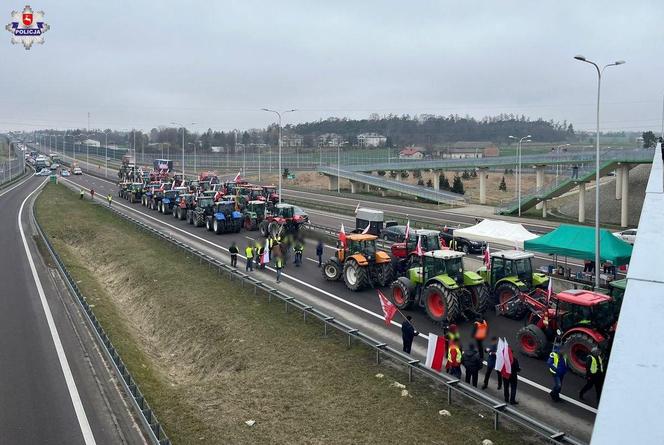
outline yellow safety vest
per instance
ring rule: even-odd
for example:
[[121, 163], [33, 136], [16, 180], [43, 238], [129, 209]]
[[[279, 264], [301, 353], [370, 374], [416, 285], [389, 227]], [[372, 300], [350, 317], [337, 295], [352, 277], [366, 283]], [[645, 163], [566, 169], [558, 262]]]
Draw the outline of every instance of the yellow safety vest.
[[[558, 369], [559, 358], [561, 357], [561, 354], [554, 352], [550, 352], [550, 356], [553, 360], [552, 366], [549, 367], [549, 371], [553, 374], [556, 374]], [[563, 359], [566, 364], [566, 360], [563, 355]]]
[[276, 268], [279, 269], [283, 268], [283, 261], [279, 256], [276, 261]]
[[[461, 355], [462, 355], [461, 351], [459, 347], [455, 345], [449, 347], [448, 352], [448, 362], [452, 365], [459, 365], [461, 362]], [[456, 355], [453, 359], [452, 355], [452, 351], [454, 350], [456, 351]]]
[[252, 258], [253, 256], [253, 249], [251, 247], [247, 247], [245, 250], [246, 257], [248, 258]]
[[458, 333], [449, 332], [447, 333], [448, 339], [449, 341], [453, 341], [458, 342], [460, 338], [460, 334]]
[[595, 358], [594, 356], [590, 355], [591, 362], [590, 371], [591, 374], [595, 375], [598, 371], [602, 373], [604, 372], [603, 367], [603, 363], [601, 357]]

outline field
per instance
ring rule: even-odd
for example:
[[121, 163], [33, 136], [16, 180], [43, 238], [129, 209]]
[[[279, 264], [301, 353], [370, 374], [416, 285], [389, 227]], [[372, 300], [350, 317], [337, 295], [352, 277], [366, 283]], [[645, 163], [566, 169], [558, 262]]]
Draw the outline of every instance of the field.
[[[387, 443], [478, 444], [487, 438], [498, 444], [529, 444], [516, 432], [493, 430], [490, 417], [456, 404], [448, 406], [445, 397], [423, 384], [407, 385], [407, 396], [392, 383], [407, 380], [404, 372], [374, 364], [374, 355], [358, 345], [348, 349], [343, 341], [333, 335], [324, 338], [321, 325], [314, 322], [303, 323], [300, 316], [284, 313], [283, 306], [257, 297], [202, 266], [173, 247], [139, 230], [100, 206], [79, 199], [64, 186], [48, 185], [37, 200], [38, 218], [80, 286], [175, 444], [332, 443], [336, 444]], [[441, 408], [451, 411], [451, 418], [438, 414]], [[244, 423], [249, 420], [257, 422], [252, 427]]]

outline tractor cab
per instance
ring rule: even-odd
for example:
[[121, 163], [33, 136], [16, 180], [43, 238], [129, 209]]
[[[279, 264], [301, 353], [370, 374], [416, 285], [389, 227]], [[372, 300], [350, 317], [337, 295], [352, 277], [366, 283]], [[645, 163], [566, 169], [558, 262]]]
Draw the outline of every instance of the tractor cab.
[[358, 291], [368, 287], [385, 286], [391, 282], [393, 275], [393, 269], [390, 257], [387, 253], [376, 249], [376, 236], [367, 234], [348, 234], [344, 245], [339, 244], [335, 256], [328, 259], [322, 269], [323, 277], [328, 281], [335, 281], [342, 278], [347, 288], [352, 291]]
[[410, 232], [408, 240], [400, 243], [394, 243], [391, 247], [391, 252], [394, 257], [402, 259], [403, 258], [408, 258], [415, 254], [417, 243], [419, 236], [421, 248], [425, 252], [434, 251], [442, 249], [439, 232], [434, 230], [421, 229], [419, 230], [413, 230]]
[[274, 206], [274, 215], [286, 219], [291, 219], [295, 217], [294, 207], [289, 204], [281, 203]]
[[260, 187], [251, 187], [248, 191], [247, 195], [249, 199], [253, 201], [258, 200], [264, 200], [265, 198], [263, 195], [263, 189]]
[[271, 202], [276, 203], [279, 201], [279, 197], [276, 186], [264, 186], [262, 187], [263, 191], [263, 195], [266, 199], [267, 201]]
[[376, 242], [377, 237], [373, 235], [363, 235], [347, 235], [346, 249], [340, 249], [338, 250], [350, 256], [357, 254], [362, 254], [370, 261], [375, 258], [376, 252]]
[[525, 284], [529, 287], [532, 283], [532, 262], [533, 254], [514, 250], [499, 252], [495, 254], [491, 255], [491, 259], [490, 282], [495, 283], [507, 277], [514, 277]]
[[255, 214], [255, 216], [262, 219], [265, 215], [266, 209], [266, 202], [261, 200], [253, 200], [248, 202], [246, 207], [246, 211]]
[[426, 283], [431, 278], [441, 275], [446, 275], [453, 279], [458, 284], [463, 284], [463, 265], [462, 260], [464, 253], [447, 250], [436, 250], [427, 252], [422, 257], [422, 266], [418, 268], [412, 268], [411, 271], [419, 269], [419, 276], [422, 282]]
[[555, 318], [557, 326], [562, 332], [566, 332], [573, 328], [578, 326], [591, 327], [600, 331], [608, 332], [617, 320], [612, 303], [612, 298], [596, 292], [576, 289], [557, 293], [553, 302], [555, 306]]
[[200, 209], [212, 209], [214, 202], [212, 198], [203, 196], [197, 200], [197, 204], [196, 207]]

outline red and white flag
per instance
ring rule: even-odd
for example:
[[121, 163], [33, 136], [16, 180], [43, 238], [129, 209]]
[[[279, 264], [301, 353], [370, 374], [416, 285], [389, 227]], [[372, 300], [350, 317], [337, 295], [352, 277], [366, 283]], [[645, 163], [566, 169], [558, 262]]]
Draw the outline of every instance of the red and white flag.
[[419, 236], [418, 235], [416, 249], [415, 254], [420, 257], [423, 256], [423, 252], [424, 253], [421, 246], [421, 237]]
[[378, 294], [384, 316], [385, 323], [388, 327], [390, 325], [393, 318], [397, 311], [397, 307], [385, 297], [385, 295], [378, 289]]
[[495, 368], [501, 375], [505, 379], [509, 379], [512, 372], [511, 370], [511, 366], [513, 359], [513, 355], [512, 350], [505, 338], [499, 338], [497, 347], [496, 356], [496, 361]]
[[429, 333], [427, 353], [425, 365], [426, 366], [439, 372], [442, 370], [443, 365], [443, 361], [445, 354], [445, 338], [441, 336], [438, 336], [432, 333]]
[[364, 230], [363, 229], [362, 234], [366, 234], [368, 233], [370, 228], [370, 224], [368, 224]]
[[239, 171], [237, 175], [234, 177], [233, 182], [237, 182], [241, 175], [241, 171]]
[[489, 270], [491, 266], [490, 255], [490, 248], [488, 243], [487, 245], [484, 252], [484, 265], [485, 265], [487, 270]]
[[341, 228], [338, 236], [341, 243], [344, 248], [346, 245], [346, 235], [343, 223], [341, 224]]
[[360, 203], [359, 200], [355, 210], [355, 213], [356, 215], [360, 207]]
[[264, 246], [264, 251], [261, 257], [261, 264], [267, 264], [270, 262], [269, 251], [269, 243], [267, 239], [266, 238], [265, 248]]
[[407, 222], [405, 232], [405, 239], [407, 243], [409, 237], [410, 231], [410, 223], [408, 219]]

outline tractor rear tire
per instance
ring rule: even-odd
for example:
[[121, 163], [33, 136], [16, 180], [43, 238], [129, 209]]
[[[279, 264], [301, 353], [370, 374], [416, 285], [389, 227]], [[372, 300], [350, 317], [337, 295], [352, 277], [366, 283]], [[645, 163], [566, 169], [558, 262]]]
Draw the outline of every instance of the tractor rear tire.
[[281, 231], [281, 227], [278, 223], [274, 222], [270, 222], [268, 226], [268, 231], [269, 235], [275, 238], [278, 236]]
[[268, 224], [267, 221], [262, 221], [259, 226], [259, 230], [262, 236], [266, 238], [269, 236], [268, 228]]
[[415, 293], [415, 286], [406, 277], [393, 281], [391, 285], [392, 293], [392, 303], [401, 310], [409, 309], [413, 303], [413, 297]]
[[352, 291], [359, 291], [369, 286], [368, 270], [367, 266], [360, 266], [356, 261], [351, 259], [346, 261], [344, 264], [343, 273], [343, 277], [347, 288]]
[[342, 274], [342, 268], [338, 261], [334, 259], [330, 259], [324, 263], [322, 269], [322, 274], [325, 280], [330, 281], [338, 281]]
[[541, 358], [545, 356], [548, 349], [548, 343], [549, 343], [545, 334], [539, 327], [533, 324], [529, 324], [518, 330], [516, 334], [516, 340], [520, 350], [524, 354], [530, 357]]
[[211, 231], [212, 229], [211, 222], [209, 218], [206, 218], [205, 221], [205, 227], [207, 231]]
[[455, 293], [447, 289], [438, 282], [434, 282], [425, 289], [423, 294], [425, 310], [430, 319], [436, 322], [441, 322], [445, 320], [451, 322], [458, 318], [461, 313], [459, 301]]
[[220, 234], [223, 232], [222, 228], [217, 219], [214, 219], [213, 224], [213, 230], [215, 233], [216, 234]]
[[519, 294], [520, 290], [515, 285], [510, 282], [503, 282], [498, 285], [495, 290], [496, 299], [498, 304], [502, 304], [508, 301], [511, 301], [503, 307], [501, 314], [508, 318], [519, 320], [523, 318], [528, 313], [528, 309], [524, 303], [514, 298]]
[[179, 211], [178, 219], [183, 220], [185, 220], [187, 215], [187, 210], [180, 208]]
[[178, 218], [177, 213], [177, 212], [179, 208], [177, 206], [173, 206], [172, 210], [171, 214], [172, 213], [173, 218]]
[[[593, 338], [586, 334], [578, 332], [566, 337], [560, 351], [568, 358], [568, 368], [577, 375], [585, 376], [585, 359], [594, 347], [598, 347], [601, 350]], [[606, 358], [603, 354], [602, 359], [603, 363], [607, 363]]]
[[468, 286], [466, 289], [470, 292], [471, 296], [471, 303], [473, 311], [482, 314], [487, 310], [490, 304], [490, 293], [488, 287], [484, 284], [473, 286]]
[[394, 277], [394, 269], [391, 261], [389, 262], [383, 263], [375, 266], [377, 269], [378, 284], [382, 287], [389, 285], [393, 281]]

